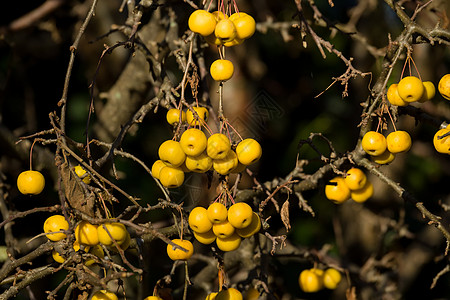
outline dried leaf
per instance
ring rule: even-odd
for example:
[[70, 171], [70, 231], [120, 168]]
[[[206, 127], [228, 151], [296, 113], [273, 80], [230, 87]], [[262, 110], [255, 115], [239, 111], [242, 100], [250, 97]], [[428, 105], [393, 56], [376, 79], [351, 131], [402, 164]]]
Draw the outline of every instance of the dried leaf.
[[287, 200], [283, 203], [280, 214], [284, 225], [286, 228], [287, 232], [289, 232], [291, 228], [289, 216], [289, 200]]

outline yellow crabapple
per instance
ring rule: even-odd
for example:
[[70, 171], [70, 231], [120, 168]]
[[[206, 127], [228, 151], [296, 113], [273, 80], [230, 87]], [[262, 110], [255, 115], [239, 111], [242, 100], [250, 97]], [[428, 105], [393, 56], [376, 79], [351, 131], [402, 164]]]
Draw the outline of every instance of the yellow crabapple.
[[84, 220], [83, 220], [76, 226], [75, 231], [75, 237], [78, 242], [79, 243], [83, 245], [90, 246], [94, 246], [98, 244], [99, 244], [98, 234], [97, 229], [97, 225], [90, 224], [90, 223]]
[[444, 135], [450, 132], [450, 128], [443, 128], [445, 129], [441, 129], [436, 132], [433, 138], [433, 144], [435, 148], [439, 153], [450, 154], [450, 135], [447, 136], [442, 138]]
[[213, 159], [224, 159], [227, 155], [231, 148], [231, 144], [229, 138], [224, 134], [220, 133], [216, 133], [208, 137], [206, 150], [209, 157]]
[[159, 177], [161, 169], [167, 166], [168, 165], [161, 160], [156, 160], [153, 164], [151, 170], [152, 176], [157, 179], [159, 179]]
[[183, 149], [178, 141], [171, 140], [167, 140], [161, 144], [158, 150], [158, 154], [160, 159], [161, 160], [167, 164], [174, 167], [178, 167], [182, 165], [185, 161], [186, 155]]
[[219, 202], [215, 202], [211, 204], [210, 204], [207, 209], [207, 215], [211, 223], [221, 223], [227, 220], [228, 211], [225, 205]]
[[232, 62], [228, 60], [224, 59], [218, 59], [213, 62], [210, 67], [210, 73], [212, 77], [215, 81], [226, 81], [230, 79], [233, 76], [234, 72], [234, 67]]
[[45, 186], [45, 179], [43, 175], [38, 171], [31, 170], [27, 170], [20, 173], [17, 179], [17, 185], [18, 189], [22, 194], [29, 195], [35, 195], [40, 194], [43, 190]]
[[167, 246], [167, 253], [170, 259], [175, 260], [188, 260], [193, 254], [194, 250], [193, 246], [191, 242], [187, 240], [175, 239], [172, 240], [173, 243], [182, 247], [188, 251], [186, 252], [169, 244]]
[[219, 292], [213, 292], [209, 294], [208, 294], [205, 299], [206, 300], [215, 300], [218, 293]]
[[243, 202], [237, 202], [229, 207], [228, 212], [228, 220], [234, 228], [244, 228], [250, 225], [252, 221], [253, 215], [253, 211], [251, 207], [247, 203]]
[[162, 185], [167, 188], [174, 188], [178, 187], [182, 185], [184, 181], [184, 173], [182, 169], [178, 167], [175, 167], [167, 166], [163, 168], [162, 168], [159, 175], [159, 179]]
[[216, 239], [217, 236], [213, 233], [212, 229], [204, 233], [200, 233], [193, 231], [194, 236], [200, 243], [205, 244], [209, 244], [213, 243]]
[[387, 148], [387, 144], [386, 139], [382, 134], [374, 131], [368, 131], [363, 137], [361, 143], [361, 145], [365, 152], [370, 155], [374, 156], [382, 154]]
[[77, 175], [77, 176], [81, 178], [84, 183], [89, 184], [91, 183], [91, 177], [89, 173], [87, 173], [87, 171], [80, 165], [78, 165], [74, 167], [74, 171]]
[[190, 16], [188, 20], [188, 25], [190, 30], [197, 33], [201, 34], [203, 36], [207, 36], [214, 32], [216, 24], [217, 23], [214, 15], [205, 10], [202, 10], [198, 9], [193, 12]]
[[186, 117], [187, 123], [191, 126], [196, 126], [207, 122], [209, 116], [209, 112], [207, 108], [206, 107], [202, 107], [194, 106], [196, 107], [192, 107], [192, 110], [198, 115], [199, 121], [197, 118], [194, 114], [189, 108], [186, 113]]
[[360, 189], [351, 191], [350, 196], [355, 202], [361, 203], [366, 201], [373, 196], [374, 190], [373, 184], [369, 181], [367, 181], [365, 185], [365, 186]]
[[399, 95], [403, 100], [410, 103], [411, 102], [419, 101], [421, 99], [423, 94], [425, 90], [424, 86], [422, 82], [418, 77], [412, 76], [407, 76], [403, 78], [402, 78], [398, 84], [398, 87], [397, 87]]
[[308, 269], [310, 270], [303, 270], [300, 274], [298, 280], [301, 290], [307, 293], [312, 293], [317, 292], [323, 288], [323, 278], [317, 272], [312, 269]]
[[185, 154], [191, 156], [197, 156], [204, 152], [207, 146], [207, 139], [205, 135], [201, 130], [194, 128], [190, 128], [185, 131], [181, 136], [180, 141], [180, 145]]
[[216, 244], [219, 249], [225, 252], [233, 251], [239, 248], [241, 241], [241, 237], [235, 232], [230, 236], [226, 237], [222, 238], [223, 237], [217, 237], [216, 240]]
[[411, 148], [412, 142], [411, 138], [408, 132], [399, 130], [396, 130], [396, 131], [389, 133], [387, 137], [386, 136], [387, 147], [388, 151], [389, 151], [394, 154], [399, 153], [406, 152]]
[[379, 155], [373, 156], [371, 156], [372, 161], [376, 163], [381, 165], [388, 164], [394, 160], [395, 158], [395, 154], [392, 153], [388, 150], [386, 150], [386, 151]]
[[424, 81], [423, 83], [425, 90], [419, 102], [422, 103], [426, 102], [434, 98], [436, 91], [436, 89], [434, 85], [431, 81]]
[[65, 259], [55, 250], [53, 250], [52, 253], [52, 257], [54, 260], [55, 261], [61, 264], [65, 262]]
[[91, 300], [118, 300], [118, 297], [113, 293], [106, 290], [99, 290], [101, 291], [97, 291], [92, 297]]
[[212, 229], [214, 233], [217, 237], [224, 238], [231, 236], [235, 231], [235, 228], [230, 224], [228, 220], [226, 220], [220, 223], [213, 223]]
[[225, 42], [233, 40], [236, 36], [237, 35], [236, 28], [233, 22], [228, 18], [221, 19], [223, 20], [218, 21], [215, 27], [214, 34], [215, 36]]
[[216, 295], [215, 300], [243, 300], [242, 294], [236, 289], [234, 288], [230, 288], [226, 289], [225, 291], [225, 289], [221, 291]]
[[341, 176], [337, 176], [335, 177], [328, 182], [333, 183], [331, 184], [327, 184], [325, 187], [325, 194], [327, 198], [337, 204], [343, 203], [344, 202], [350, 198], [350, 190], [346, 184], [344, 178]]
[[346, 185], [347, 185], [350, 190], [356, 190], [362, 188], [365, 184], [367, 180], [367, 178], [365, 174], [361, 169], [354, 167], [353, 167], [346, 172], [347, 175], [344, 179]]
[[206, 208], [199, 206], [197, 207], [196, 207], [189, 213], [188, 222], [189, 225], [192, 230], [198, 233], [205, 233], [212, 229], [212, 224], [208, 217]]
[[188, 170], [193, 172], [200, 173], [204, 173], [211, 169], [213, 164], [213, 160], [204, 152], [200, 154], [200, 155], [192, 157], [193, 156], [187, 156], [185, 161], [185, 165]]
[[239, 162], [238, 159], [236, 152], [233, 151], [233, 150], [229, 150], [231, 151], [228, 151], [227, 156], [223, 159], [219, 159], [213, 160], [213, 169], [218, 173], [222, 175], [226, 175], [228, 174], [237, 167]]
[[395, 83], [390, 85], [387, 91], [387, 98], [389, 102], [393, 105], [398, 106], [407, 106], [409, 103], [403, 100], [398, 93], [398, 84]]
[[122, 244], [126, 239], [128, 233], [126, 228], [124, 224], [118, 222], [114, 222], [108, 223], [110, 222], [99, 225], [97, 228], [97, 230], [99, 241], [101, 244], [108, 246], [115, 244], [111, 238], [111, 237], [115, 240], [118, 245]]
[[[59, 231], [69, 230], [69, 224], [63, 215], [53, 215], [46, 219], [44, 223], [43, 228], [45, 233], [50, 233], [52, 234], [47, 234], [46, 236], [49, 240], [54, 241], [59, 241], [65, 238], [66, 238], [66, 234], [62, 232], [58, 232]], [[52, 233], [50, 232], [57, 232], [59, 233]]]
[[236, 233], [243, 238], [248, 238], [259, 232], [261, 228], [261, 221], [259, 216], [257, 213], [253, 212], [252, 216], [252, 220], [250, 224], [247, 226], [243, 228], [240, 228], [236, 229]]
[[438, 90], [440, 93], [445, 99], [450, 100], [450, 74], [445, 74], [440, 80], [438, 84]]
[[229, 19], [234, 23], [236, 30], [236, 37], [241, 40], [244, 40], [249, 38], [255, 33], [256, 29], [256, 23], [253, 17], [245, 13], [241, 12], [237, 13], [235, 13], [231, 15]]
[[[169, 109], [166, 114], [166, 118], [167, 122], [171, 125], [178, 124], [180, 121], [180, 109], [174, 108], [170, 109]], [[186, 114], [182, 109], [181, 111], [181, 122], [185, 122], [186, 120]]]
[[247, 138], [239, 142], [236, 148], [236, 153], [238, 157], [239, 162], [243, 164], [244, 165], [249, 165], [254, 163], [259, 160], [262, 155], [262, 148], [260, 144], [255, 140], [251, 138]]
[[342, 278], [342, 277], [341, 273], [337, 270], [333, 268], [329, 268], [324, 272], [323, 277], [323, 285], [328, 289], [336, 289]]
[[[105, 255], [103, 249], [100, 245], [96, 245], [96, 246], [91, 247], [88, 252], [89, 253], [101, 259], [103, 259]], [[89, 258], [83, 263], [87, 266], [89, 266], [97, 262], [94, 258]]]

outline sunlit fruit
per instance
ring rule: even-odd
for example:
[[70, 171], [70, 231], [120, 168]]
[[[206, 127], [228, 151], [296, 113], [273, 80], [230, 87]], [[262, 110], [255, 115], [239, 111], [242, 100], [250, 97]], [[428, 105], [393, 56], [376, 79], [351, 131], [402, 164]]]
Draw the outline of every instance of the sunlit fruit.
[[356, 190], [352, 190], [350, 196], [355, 202], [361, 203], [366, 201], [372, 197], [374, 192], [374, 188], [372, 183], [369, 181], [367, 181], [365, 185], [365, 186], [360, 189]]
[[235, 232], [230, 236], [222, 238], [217, 236], [216, 240], [216, 244], [219, 249], [225, 252], [233, 251], [239, 248], [239, 247], [241, 243], [241, 237]]
[[212, 77], [215, 81], [226, 81], [230, 79], [233, 76], [234, 72], [234, 67], [232, 62], [228, 60], [224, 59], [218, 59], [213, 62], [210, 67], [210, 73]]
[[168, 164], [174, 167], [178, 167], [182, 165], [185, 161], [186, 155], [178, 141], [171, 140], [167, 140], [161, 144], [158, 150], [158, 154], [160, 159], [167, 164]]
[[84, 183], [89, 184], [91, 183], [91, 177], [89, 173], [87, 173], [87, 171], [80, 165], [78, 165], [74, 167], [74, 171], [77, 175], [77, 176], [81, 178]]
[[347, 175], [344, 179], [345, 183], [350, 190], [356, 190], [362, 188], [366, 184], [367, 178], [365, 174], [361, 169], [354, 167], [353, 167], [346, 172]]
[[188, 170], [193, 172], [200, 173], [204, 173], [211, 169], [212, 168], [213, 160], [204, 152], [200, 154], [200, 155], [192, 157], [193, 156], [187, 156], [185, 161], [185, 165]]
[[250, 225], [252, 221], [253, 215], [253, 211], [251, 207], [247, 203], [243, 202], [237, 202], [229, 207], [228, 212], [228, 220], [234, 228], [244, 228]]
[[252, 220], [250, 224], [247, 226], [243, 228], [240, 228], [236, 229], [236, 233], [243, 238], [248, 238], [259, 232], [261, 228], [261, 221], [259, 216], [257, 213], [253, 212], [252, 216]]
[[342, 276], [340, 272], [333, 268], [329, 268], [324, 272], [323, 277], [323, 286], [329, 289], [336, 289], [342, 278]]
[[52, 253], [52, 258], [57, 262], [61, 264], [64, 263], [65, 259], [55, 250], [53, 250]]
[[[166, 114], [166, 118], [167, 122], [171, 125], [178, 124], [180, 121], [180, 109], [174, 108], [170, 109], [169, 109]], [[186, 114], [182, 109], [181, 111], [181, 122], [185, 122], [186, 120]]]
[[45, 179], [43, 175], [38, 171], [31, 170], [27, 170], [20, 173], [17, 179], [17, 185], [18, 189], [22, 194], [29, 195], [35, 195], [40, 194], [43, 190], [45, 186]]
[[386, 151], [379, 155], [373, 156], [371, 156], [372, 161], [376, 163], [381, 165], [388, 164], [394, 160], [395, 158], [395, 154], [392, 153], [388, 150], [386, 150]]
[[225, 42], [233, 40], [236, 36], [237, 35], [236, 28], [233, 22], [228, 18], [225, 18], [221, 20], [216, 24], [214, 32], [215, 36]]
[[83, 245], [92, 246], [99, 244], [98, 234], [97, 229], [97, 225], [90, 224], [89, 222], [83, 220], [76, 226], [75, 231], [75, 237], [78, 242]]
[[169, 244], [167, 246], [167, 253], [169, 257], [173, 260], [188, 260], [193, 254], [194, 250], [193, 246], [191, 242], [187, 240], [175, 239], [172, 240], [173, 243], [182, 247], [187, 250], [187, 252], [173, 246]]
[[445, 74], [440, 80], [438, 84], [438, 90], [440, 93], [445, 99], [450, 100], [450, 74]]
[[253, 17], [245, 13], [241, 12], [237, 12], [237, 13], [232, 14], [229, 19], [234, 23], [236, 30], [236, 37], [239, 39], [244, 40], [249, 38], [255, 33], [256, 29], [256, 23]]
[[178, 187], [182, 185], [184, 181], [184, 173], [182, 169], [178, 167], [179, 168], [175, 167], [167, 166], [163, 168], [162, 168], [159, 175], [159, 179], [162, 185], [167, 188], [174, 188]]
[[[66, 234], [58, 231], [64, 231], [69, 229], [69, 224], [63, 215], [53, 215], [46, 219], [44, 223], [43, 228], [45, 233], [50, 233], [52, 234], [47, 234], [46, 236], [49, 240], [54, 241], [59, 241], [65, 238], [66, 238]], [[52, 233], [50, 232], [57, 232], [59, 233]]]
[[398, 93], [398, 84], [395, 83], [390, 85], [387, 91], [387, 95], [386, 95], [388, 100], [392, 105], [399, 106], [407, 106], [409, 103], [403, 100]]
[[209, 219], [208, 217], [206, 208], [200, 206], [193, 208], [189, 215], [188, 219], [188, 223], [191, 229], [196, 232], [201, 233], [205, 233], [212, 229], [212, 223]]
[[235, 152], [231, 150], [229, 150], [225, 158], [213, 160], [213, 169], [218, 173], [222, 175], [226, 175], [228, 174], [238, 166], [238, 158]]
[[340, 176], [337, 176], [329, 181], [330, 184], [325, 185], [325, 194], [327, 198], [328, 199], [338, 204], [342, 203], [349, 199], [350, 197], [350, 190], [346, 184], [344, 178]]
[[185, 131], [181, 136], [180, 141], [180, 145], [185, 154], [191, 156], [197, 156], [204, 152], [207, 146], [207, 139], [205, 135], [201, 130], [194, 128], [190, 128]]
[[209, 294], [208, 294], [205, 299], [206, 300], [215, 300], [218, 293], [219, 292], [213, 292]]
[[125, 240], [127, 236], [127, 230], [124, 224], [117, 222], [112, 222], [110, 223], [106, 223], [102, 224], [97, 227], [97, 231], [100, 244], [101, 243], [107, 246], [113, 245], [114, 241], [119, 245], [123, 243]]
[[217, 236], [216, 236], [212, 230], [210, 230], [204, 233], [200, 233], [193, 231], [194, 237], [201, 243], [206, 245], [209, 244], [213, 243], [216, 239]]
[[389, 135], [386, 138], [387, 145], [387, 149], [392, 153], [394, 154], [399, 153], [406, 152], [411, 148], [412, 142], [411, 138], [408, 132], [399, 130], [387, 134]]
[[298, 280], [301, 290], [307, 293], [312, 293], [317, 292], [323, 288], [323, 278], [318, 273], [311, 269], [309, 270], [303, 270], [300, 274]]
[[412, 76], [407, 76], [403, 78], [402, 78], [398, 84], [398, 88], [397, 86], [399, 96], [405, 101], [410, 103], [411, 102], [419, 101], [422, 97], [423, 94], [425, 90], [424, 86], [422, 82], [418, 77]]
[[419, 102], [423, 103], [432, 99], [433, 98], [434, 98], [436, 91], [436, 89], [434, 85], [431, 81], [424, 81], [423, 83], [425, 90]]
[[239, 142], [236, 148], [236, 153], [238, 157], [239, 162], [243, 164], [244, 165], [250, 165], [254, 163], [259, 160], [262, 155], [262, 148], [260, 144], [255, 140], [251, 138], [247, 138]]
[[207, 215], [211, 223], [221, 223], [227, 220], [228, 211], [225, 205], [219, 202], [215, 202], [215, 203], [210, 204], [207, 209]]
[[362, 142], [361, 140], [361, 145], [365, 152], [369, 154], [369, 155], [376, 156], [382, 154], [387, 149], [387, 145], [386, 138], [380, 133], [373, 131], [368, 131], [363, 137]]
[[206, 123], [208, 119], [209, 115], [209, 110], [205, 107], [199, 107], [195, 106], [197, 107], [192, 107], [192, 110], [194, 110], [198, 116], [199, 120], [189, 108], [186, 113], [186, 117], [187, 123], [191, 126], [195, 126]]
[[226, 220], [220, 223], [214, 223], [212, 229], [214, 233], [217, 237], [223, 238], [231, 236], [235, 231], [235, 228], [230, 224], [228, 220]]
[[224, 159], [227, 155], [231, 148], [231, 144], [229, 139], [225, 134], [219, 133], [215, 133], [208, 138], [207, 142], [207, 146], [206, 148], [208, 156], [212, 158], [213, 159]]
[[114, 293], [104, 290], [99, 290], [101, 291], [97, 291], [92, 297], [91, 300], [118, 300], [118, 298]]
[[160, 172], [162, 168], [167, 166], [168, 165], [161, 160], [156, 160], [153, 164], [151, 169], [152, 175], [154, 178], [159, 179]]
[[207, 36], [213, 33], [215, 29], [216, 25], [216, 20], [213, 14], [212, 14], [205, 10], [199, 10], [201, 9], [194, 11], [190, 16], [188, 20], [188, 25], [190, 30], [197, 33], [201, 34], [203, 36]]
[[228, 289], [220, 291], [216, 296], [215, 300], [243, 300], [242, 294], [236, 289], [234, 288], [228, 288]]
[[450, 135], [443, 137], [444, 135], [449, 133], [450, 132], [450, 128], [444, 128], [446, 129], [441, 129], [437, 131], [433, 138], [433, 144], [435, 148], [439, 153], [450, 154]]

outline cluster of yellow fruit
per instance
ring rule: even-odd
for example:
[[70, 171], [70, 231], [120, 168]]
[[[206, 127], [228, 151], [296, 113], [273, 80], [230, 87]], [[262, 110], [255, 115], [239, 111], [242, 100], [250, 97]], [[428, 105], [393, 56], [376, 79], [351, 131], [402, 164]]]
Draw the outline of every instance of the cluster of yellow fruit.
[[324, 271], [324, 270], [316, 268], [310, 268], [302, 271], [299, 276], [298, 280], [300, 288], [305, 292], [310, 293], [317, 292], [324, 288], [331, 289], [336, 289], [342, 278], [340, 272], [333, 268], [329, 268]]
[[370, 155], [373, 161], [379, 164], [387, 164], [393, 161], [396, 154], [406, 152], [410, 149], [412, 145], [412, 141], [410, 136], [408, 132], [399, 130], [395, 130], [387, 135], [387, 137], [380, 133], [375, 131], [369, 131], [364, 135], [362, 140], [361, 145], [365, 152]]
[[184, 181], [184, 173], [189, 172], [204, 173], [212, 169], [222, 175], [226, 175], [230, 173], [240, 173], [248, 166], [258, 161], [262, 154], [262, 149], [260, 145], [256, 140], [249, 138], [243, 140], [233, 149], [230, 139], [224, 134], [220, 133], [214, 133], [208, 139], [202, 130], [194, 128], [188, 128], [181, 136], [179, 141], [171, 140], [167, 140], [161, 144], [158, 151], [159, 159], [152, 166], [152, 174], [155, 178], [159, 179], [162, 185], [168, 188], [173, 188], [181, 186]]
[[207, 295], [205, 299], [206, 300], [243, 300], [243, 296], [241, 292], [238, 290], [234, 288], [227, 288], [229, 289], [224, 289], [219, 292], [213, 292]]
[[[106, 246], [112, 246], [116, 242], [122, 250], [126, 250], [130, 243], [131, 237], [123, 224], [115, 222], [107, 223], [98, 226], [82, 220], [75, 228], [75, 241], [72, 248], [76, 251], [80, 250], [80, 245], [84, 245], [84, 251], [92, 254], [100, 258], [104, 258], [104, 252], [101, 246], [99, 245], [100, 243]], [[66, 238], [66, 234], [63, 232], [69, 229], [69, 224], [63, 215], [53, 215], [46, 219], [43, 226], [44, 231], [48, 239], [55, 242]], [[55, 261], [63, 264], [65, 260], [55, 249], [52, 254]], [[85, 261], [86, 266], [92, 265], [95, 261], [92, 259]]]
[[393, 105], [400, 106], [406, 106], [410, 103], [414, 102], [418, 102], [423, 103], [432, 99], [435, 95], [436, 89], [434, 85], [431, 81], [423, 81], [417, 77], [413, 76], [408, 76], [401, 79], [398, 84], [395, 83], [390, 85], [387, 92], [387, 98], [389, 102]]
[[333, 184], [326, 185], [325, 190], [325, 194], [327, 198], [335, 203], [340, 204], [352, 198], [356, 202], [361, 203], [367, 201], [373, 195], [374, 191], [373, 185], [367, 178], [364, 172], [360, 168], [353, 167], [346, 172], [346, 177], [340, 176], [335, 177], [329, 181]]
[[242, 238], [248, 238], [259, 232], [261, 227], [260, 217], [252, 209], [249, 205], [243, 202], [239, 202], [232, 205], [227, 209], [225, 205], [219, 202], [213, 202], [207, 209], [203, 207], [196, 207], [190, 212], [188, 220], [189, 226], [193, 230], [195, 238], [202, 244], [210, 244], [215, 241], [219, 249], [226, 252], [235, 250], [240, 246]]
[[[208, 43], [212, 45], [229, 47], [241, 44], [253, 35], [256, 29], [256, 24], [254, 18], [243, 12], [238, 12], [234, 13], [229, 16], [223, 12], [219, 11], [215, 11], [211, 13], [205, 10], [200, 9], [193, 12], [189, 17], [188, 24], [190, 30], [203, 36]], [[231, 61], [225, 59], [221, 58], [213, 62], [210, 68], [210, 72], [213, 79], [217, 81], [225, 81], [231, 78], [234, 72], [234, 67]]]

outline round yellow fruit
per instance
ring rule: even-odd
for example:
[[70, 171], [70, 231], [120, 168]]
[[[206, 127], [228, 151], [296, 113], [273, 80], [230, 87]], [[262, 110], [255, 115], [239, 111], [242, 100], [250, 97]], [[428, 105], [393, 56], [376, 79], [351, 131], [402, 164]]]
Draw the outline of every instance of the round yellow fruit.
[[365, 185], [365, 186], [360, 189], [356, 190], [352, 190], [351, 193], [350, 197], [356, 202], [361, 203], [366, 201], [373, 196], [374, 190], [374, 188], [371, 182], [367, 181]]
[[90, 224], [89, 222], [83, 220], [76, 226], [75, 231], [75, 237], [78, 242], [79, 243], [83, 245], [90, 246], [94, 246], [98, 244], [99, 244], [98, 234], [97, 229], [97, 225]]
[[318, 273], [311, 269], [309, 270], [303, 270], [300, 274], [298, 280], [301, 290], [307, 293], [312, 293], [317, 292], [323, 288], [323, 278]]
[[219, 249], [225, 252], [232, 251], [233, 251], [239, 248], [241, 241], [241, 237], [235, 232], [230, 236], [222, 238], [217, 236], [216, 240], [216, 244]]
[[231, 236], [235, 231], [235, 228], [230, 224], [228, 220], [226, 220], [220, 223], [214, 223], [212, 229], [214, 233], [217, 237], [224, 238]]
[[218, 293], [219, 292], [213, 292], [209, 294], [208, 294], [205, 299], [206, 300], [215, 300]]
[[17, 180], [17, 185], [18, 189], [22, 194], [29, 195], [35, 195], [40, 194], [43, 190], [45, 186], [45, 178], [40, 172], [32, 170], [26, 170], [28, 171], [21, 172], [18, 177]]
[[241, 202], [240, 202], [233, 204], [228, 210], [228, 220], [233, 227], [238, 228], [244, 228], [250, 225], [252, 221], [253, 215], [253, 211], [251, 207], [247, 203]]
[[391, 84], [387, 91], [387, 98], [389, 102], [393, 105], [398, 106], [407, 106], [409, 103], [403, 100], [398, 93], [398, 84]]
[[213, 160], [204, 152], [199, 155], [194, 157], [190, 156], [187, 156], [185, 161], [185, 165], [188, 170], [193, 172], [200, 173], [204, 173], [211, 169], [213, 164]]
[[410, 149], [412, 145], [412, 141], [410, 136], [408, 132], [399, 130], [392, 132], [386, 137], [387, 147], [388, 151], [389, 151], [394, 154], [399, 153], [406, 152]]
[[248, 238], [259, 232], [261, 228], [261, 221], [259, 216], [257, 213], [253, 212], [252, 219], [251, 223], [246, 227], [236, 229], [236, 233], [243, 238]]
[[365, 152], [370, 155], [375, 156], [379, 155], [386, 151], [387, 147], [387, 145], [386, 138], [380, 133], [373, 131], [368, 131], [363, 137], [362, 142], [361, 140], [361, 145]]
[[238, 143], [237, 147], [236, 148], [236, 153], [238, 157], [239, 162], [244, 165], [249, 165], [254, 163], [259, 160], [262, 155], [262, 148], [260, 144], [255, 140], [251, 138], [247, 138]]
[[159, 175], [159, 179], [162, 185], [167, 188], [174, 188], [178, 187], [182, 185], [184, 181], [184, 174], [183, 170], [179, 167], [175, 167], [167, 166], [163, 168], [162, 168]]
[[227, 220], [228, 212], [228, 211], [225, 205], [219, 202], [215, 202], [215, 203], [210, 204], [207, 209], [207, 214], [208, 218], [211, 222], [212, 223], [221, 223]]
[[419, 101], [422, 97], [425, 90], [424, 86], [422, 82], [418, 77], [412, 76], [408, 76], [403, 78], [402, 78], [398, 84], [398, 88], [397, 86], [399, 96], [406, 102], [412, 102]]
[[236, 289], [232, 288], [230, 288], [221, 291], [216, 295], [215, 300], [243, 300], [242, 294]]
[[169, 244], [167, 246], [167, 253], [169, 257], [173, 260], [188, 260], [193, 254], [194, 250], [193, 246], [191, 242], [187, 240], [175, 239], [172, 240], [173, 243], [182, 247], [188, 251], [186, 252]]
[[102, 224], [97, 227], [98, 238], [100, 243], [107, 246], [113, 245], [114, 242], [111, 238], [111, 236], [118, 245], [119, 245], [123, 243], [127, 237], [127, 230], [124, 224], [116, 222], [111, 222], [113, 223], [106, 223]]
[[91, 300], [118, 300], [118, 298], [114, 293], [104, 290], [99, 290], [101, 291], [97, 291], [92, 297]]
[[212, 224], [208, 217], [207, 212], [207, 210], [203, 207], [198, 206], [193, 209], [190, 213], [188, 219], [188, 223], [191, 229], [196, 232], [199, 233], [205, 233], [212, 229]]
[[[64, 216], [60, 215], [53, 215], [46, 219], [43, 226], [44, 232], [47, 233], [62, 231], [68, 230], [69, 228], [69, 224], [66, 220]], [[48, 234], [46, 235], [49, 240], [54, 241], [59, 241], [65, 238], [66, 238], [66, 234], [62, 232], [58, 232], [60, 233], [56, 233]]]
[[234, 151], [230, 150], [225, 158], [213, 160], [213, 169], [218, 173], [222, 175], [226, 175], [228, 174], [237, 167], [239, 162], [238, 159], [237, 155]]
[[228, 18], [225, 18], [216, 23], [214, 34], [216, 37], [224, 42], [230, 41], [234, 39], [237, 35], [236, 28], [233, 22]]
[[366, 184], [367, 178], [365, 174], [361, 169], [354, 167], [353, 167], [346, 172], [346, 176], [344, 179], [345, 183], [350, 190], [354, 190], [361, 189]]
[[236, 37], [241, 40], [244, 40], [249, 38], [255, 33], [256, 29], [256, 23], [253, 17], [245, 13], [241, 12], [237, 13], [234, 13], [234, 14], [230, 16], [230, 20], [234, 23], [236, 30]]
[[227, 155], [231, 148], [231, 144], [229, 138], [225, 135], [221, 133], [216, 133], [208, 137], [206, 150], [209, 157], [213, 159], [224, 159]]
[[180, 145], [185, 154], [191, 156], [197, 156], [203, 153], [207, 147], [207, 139], [205, 135], [201, 130], [194, 128], [190, 128], [185, 131], [181, 136], [180, 141]]
[[212, 63], [210, 69], [210, 73], [212, 77], [215, 81], [226, 81], [230, 79], [233, 76], [234, 72], [234, 67], [232, 62], [228, 60], [224, 59], [218, 59]]
[[201, 9], [194, 11], [190, 16], [188, 20], [188, 25], [190, 30], [197, 33], [201, 34], [203, 36], [207, 36], [213, 33], [215, 29], [216, 25], [216, 20], [214, 15], [205, 10], [199, 10]]
[[381, 165], [388, 164], [394, 160], [395, 158], [395, 154], [392, 153], [387, 150], [386, 151], [379, 155], [375, 156], [371, 156], [372, 161], [373, 161], [376, 163]]
[[325, 270], [323, 277], [323, 283], [326, 288], [331, 289], [336, 289], [342, 278], [341, 273], [335, 269], [333, 268], [327, 268], [329, 269]]
[[433, 144], [435, 148], [439, 153], [450, 154], [450, 135], [446, 136], [447, 137], [439, 138], [446, 134], [450, 132], [450, 128], [444, 128], [446, 129], [442, 129], [438, 130], [434, 136], [433, 140]]
[[160, 173], [161, 169], [167, 166], [169, 166], [161, 160], [156, 160], [153, 164], [151, 170], [153, 178], [160, 179]]
[[195, 126], [206, 123], [208, 119], [209, 115], [209, 110], [205, 107], [192, 107], [192, 110], [195, 111], [198, 116], [199, 119], [197, 119], [193, 112], [189, 109], [186, 113], [186, 117], [187, 123], [191, 126]]
[[329, 181], [333, 184], [327, 184], [325, 187], [325, 194], [327, 198], [328, 199], [336, 203], [337, 204], [343, 203], [344, 202], [350, 198], [350, 190], [346, 184], [344, 178], [340, 176], [338, 176], [334, 178]]
[[421, 99], [418, 101], [421, 103], [427, 102], [428, 101], [435, 97], [436, 89], [434, 85], [431, 81], [424, 81], [423, 83], [425, 90], [423, 94]]
[[213, 243], [216, 239], [217, 236], [216, 236], [212, 230], [210, 230], [205, 233], [200, 233], [193, 231], [194, 237], [201, 243], [207, 245]]
[[440, 80], [438, 84], [438, 90], [440, 93], [445, 99], [450, 100], [450, 74], [445, 74]]
[[[167, 122], [171, 125], [178, 124], [180, 121], [180, 109], [174, 108], [170, 109], [169, 109], [166, 114], [166, 118]], [[186, 120], [186, 114], [185, 112], [181, 110], [181, 122], [185, 122]]]
[[186, 155], [181, 145], [178, 141], [171, 140], [167, 140], [161, 144], [158, 150], [158, 154], [160, 159], [161, 160], [167, 164], [174, 167], [178, 167], [182, 165], [185, 161]]

